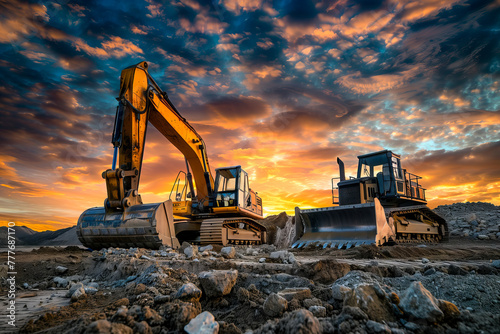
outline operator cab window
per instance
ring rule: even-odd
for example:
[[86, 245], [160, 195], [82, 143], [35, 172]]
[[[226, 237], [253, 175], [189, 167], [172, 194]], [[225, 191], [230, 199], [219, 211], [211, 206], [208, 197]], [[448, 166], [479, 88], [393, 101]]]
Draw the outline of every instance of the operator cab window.
[[217, 199], [216, 197], [218, 207], [230, 207], [236, 205], [236, 199], [235, 195], [236, 191], [237, 173], [237, 169], [224, 169], [222, 170], [218, 170], [217, 187]]
[[402, 179], [402, 175], [400, 165], [400, 161], [396, 157], [392, 157], [392, 166], [395, 178], [398, 179]]

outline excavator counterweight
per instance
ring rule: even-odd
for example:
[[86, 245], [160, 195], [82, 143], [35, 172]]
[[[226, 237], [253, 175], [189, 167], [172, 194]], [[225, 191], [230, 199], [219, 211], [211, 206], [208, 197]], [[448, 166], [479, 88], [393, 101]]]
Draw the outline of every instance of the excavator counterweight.
[[[344, 166], [342, 161], [337, 157], [340, 171], [339, 183], [335, 186], [332, 178], [332, 192], [333, 204], [339, 205], [333, 207], [303, 210], [296, 208], [296, 240], [291, 246], [300, 248], [311, 244], [320, 245], [324, 247], [348, 248], [365, 244], [372, 244], [381, 245], [408, 242], [439, 242], [448, 240], [448, 227], [446, 221], [431, 210], [426, 205], [425, 190], [419, 183], [420, 177], [410, 173], [401, 168], [400, 156], [387, 150], [359, 156], [358, 170], [357, 177], [345, 178]], [[338, 189], [338, 197], [334, 194]]]
[[[239, 166], [217, 168], [215, 182], [211, 172], [205, 143], [199, 134], [177, 110], [166, 94], [158, 85], [148, 72], [148, 62], [142, 62], [122, 70], [120, 81], [120, 91], [112, 139], [114, 150], [112, 168], [103, 172], [102, 176], [105, 180], [108, 196], [104, 202], [104, 207], [87, 209], [80, 217], [77, 224], [77, 234], [83, 245], [95, 249], [107, 247], [143, 247], [156, 249], [162, 246], [177, 248], [182, 241], [202, 243], [219, 243], [225, 245], [229, 243], [261, 244], [266, 242], [266, 228], [257, 221], [262, 218], [262, 200], [249, 186], [248, 174]], [[161, 203], [143, 204], [141, 196], [138, 192], [148, 123], [150, 123], [184, 155], [187, 171], [179, 173], [171, 193], [174, 197]], [[180, 187], [180, 175], [185, 175], [184, 186]]]

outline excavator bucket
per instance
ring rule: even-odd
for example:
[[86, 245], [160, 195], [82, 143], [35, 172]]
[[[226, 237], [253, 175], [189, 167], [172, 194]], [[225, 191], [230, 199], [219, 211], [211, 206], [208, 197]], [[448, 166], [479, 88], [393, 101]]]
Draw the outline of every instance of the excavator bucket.
[[374, 244], [381, 245], [395, 238], [394, 228], [387, 223], [385, 211], [376, 197], [374, 202], [361, 204], [325, 208], [302, 210], [295, 208], [296, 235], [301, 237], [292, 244], [292, 248], [301, 248], [313, 244], [318, 246], [336, 248], [349, 248], [366, 244]]
[[83, 245], [92, 249], [96, 250], [107, 247], [118, 247], [122, 248], [135, 247], [140, 247], [154, 249], [158, 249], [163, 245], [168, 247], [177, 248], [180, 246], [175, 234], [172, 201], [168, 200], [160, 203], [135, 205], [127, 208], [123, 211], [107, 212], [104, 207], [98, 207], [89, 209], [82, 213], [77, 224], [77, 234], [80, 241]]

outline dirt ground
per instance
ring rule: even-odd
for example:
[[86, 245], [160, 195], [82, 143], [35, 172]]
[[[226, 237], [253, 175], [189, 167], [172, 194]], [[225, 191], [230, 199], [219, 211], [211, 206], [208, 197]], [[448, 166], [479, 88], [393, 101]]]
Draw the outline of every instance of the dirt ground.
[[[297, 316], [300, 309], [321, 310], [317, 316], [320, 332], [346, 332], [341, 322], [347, 306], [334, 301], [331, 292], [336, 281], [357, 270], [371, 275], [384, 287], [399, 295], [417, 280], [437, 298], [447, 300], [455, 304], [465, 317], [478, 317], [462, 329], [449, 323], [421, 329], [454, 333], [495, 330], [489, 324], [500, 317], [500, 271], [491, 264], [500, 258], [500, 242], [494, 240], [480, 241], [463, 238], [452, 238], [447, 244], [405, 245], [380, 247], [364, 246], [344, 250], [309, 247], [301, 250], [289, 250], [294, 257], [294, 261], [283, 261], [270, 255], [276, 248], [267, 245], [253, 248], [237, 247], [234, 258], [226, 258], [219, 253], [220, 247], [190, 259], [181, 251], [168, 250], [168, 254], [145, 250], [109, 250], [92, 252], [76, 247], [46, 247], [27, 252], [18, 252], [16, 257], [17, 321], [15, 329], [4, 322], [0, 324], [0, 330], [7, 332], [43, 333], [90, 332], [107, 332], [95, 328], [96, 324], [113, 324], [114, 332], [125, 333], [132, 328], [133, 332], [154, 333], [183, 332], [183, 326], [203, 310], [212, 313], [219, 325], [219, 333], [268, 332], [290, 332], [281, 328], [288, 317]], [[204, 295], [191, 303], [175, 300], [176, 291], [189, 282], [200, 287], [199, 273], [211, 270], [238, 270], [238, 277], [230, 293], [221, 297], [211, 298]], [[288, 289], [307, 289], [308, 299], [293, 298], [288, 301], [286, 312], [270, 316], [265, 304], [271, 295], [282, 293]], [[67, 296], [68, 288], [77, 282], [94, 283], [100, 287], [83, 297], [72, 301]], [[420, 330], [408, 326], [405, 319], [391, 319], [375, 323], [390, 327], [386, 332], [418, 333]], [[376, 332], [369, 320], [347, 319], [350, 330], [361, 332]], [[4, 280], [2, 286], [3, 315], [7, 305], [6, 292], [7, 286]], [[116, 321], [120, 307], [127, 310], [128, 317]], [[63, 287], [53, 281], [56, 276], [66, 279], [69, 283]], [[58, 270], [59, 265], [68, 269], [63, 274]], [[484, 317], [494, 320], [482, 321]]]

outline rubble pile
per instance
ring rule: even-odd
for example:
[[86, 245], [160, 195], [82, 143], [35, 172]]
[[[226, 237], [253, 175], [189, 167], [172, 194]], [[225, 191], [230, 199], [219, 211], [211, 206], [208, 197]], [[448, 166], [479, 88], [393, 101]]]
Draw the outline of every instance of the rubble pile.
[[[313, 259], [268, 245], [253, 247], [234, 247], [200, 246], [185, 244], [178, 250], [166, 248], [156, 251], [135, 248], [127, 249], [110, 248], [91, 252], [83, 272], [77, 273], [59, 268], [54, 271], [58, 275], [43, 283], [48, 287], [65, 292], [67, 306], [52, 309], [25, 324], [20, 332], [83, 333], [360, 333], [453, 333], [494, 332], [500, 320], [498, 309], [500, 294], [499, 274], [496, 262], [471, 267], [436, 265], [433, 260], [425, 259], [426, 268], [421, 268], [423, 260], [413, 267], [403, 270], [389, 269], [373, 261], [366, 265], [351, 265], [330, 259]], [[469, 297], [461, 299], [459, 292]]]
[[450, 236], [467, 237], [480, 240], [491, 240], [500, 239], [500, 206], [496, 206], [490, 203], [478, 202], [469, 202], [465, 203], [456, 203], [449, 205], [441, 205], [433, 210], [447, 220], [449, 226]]

